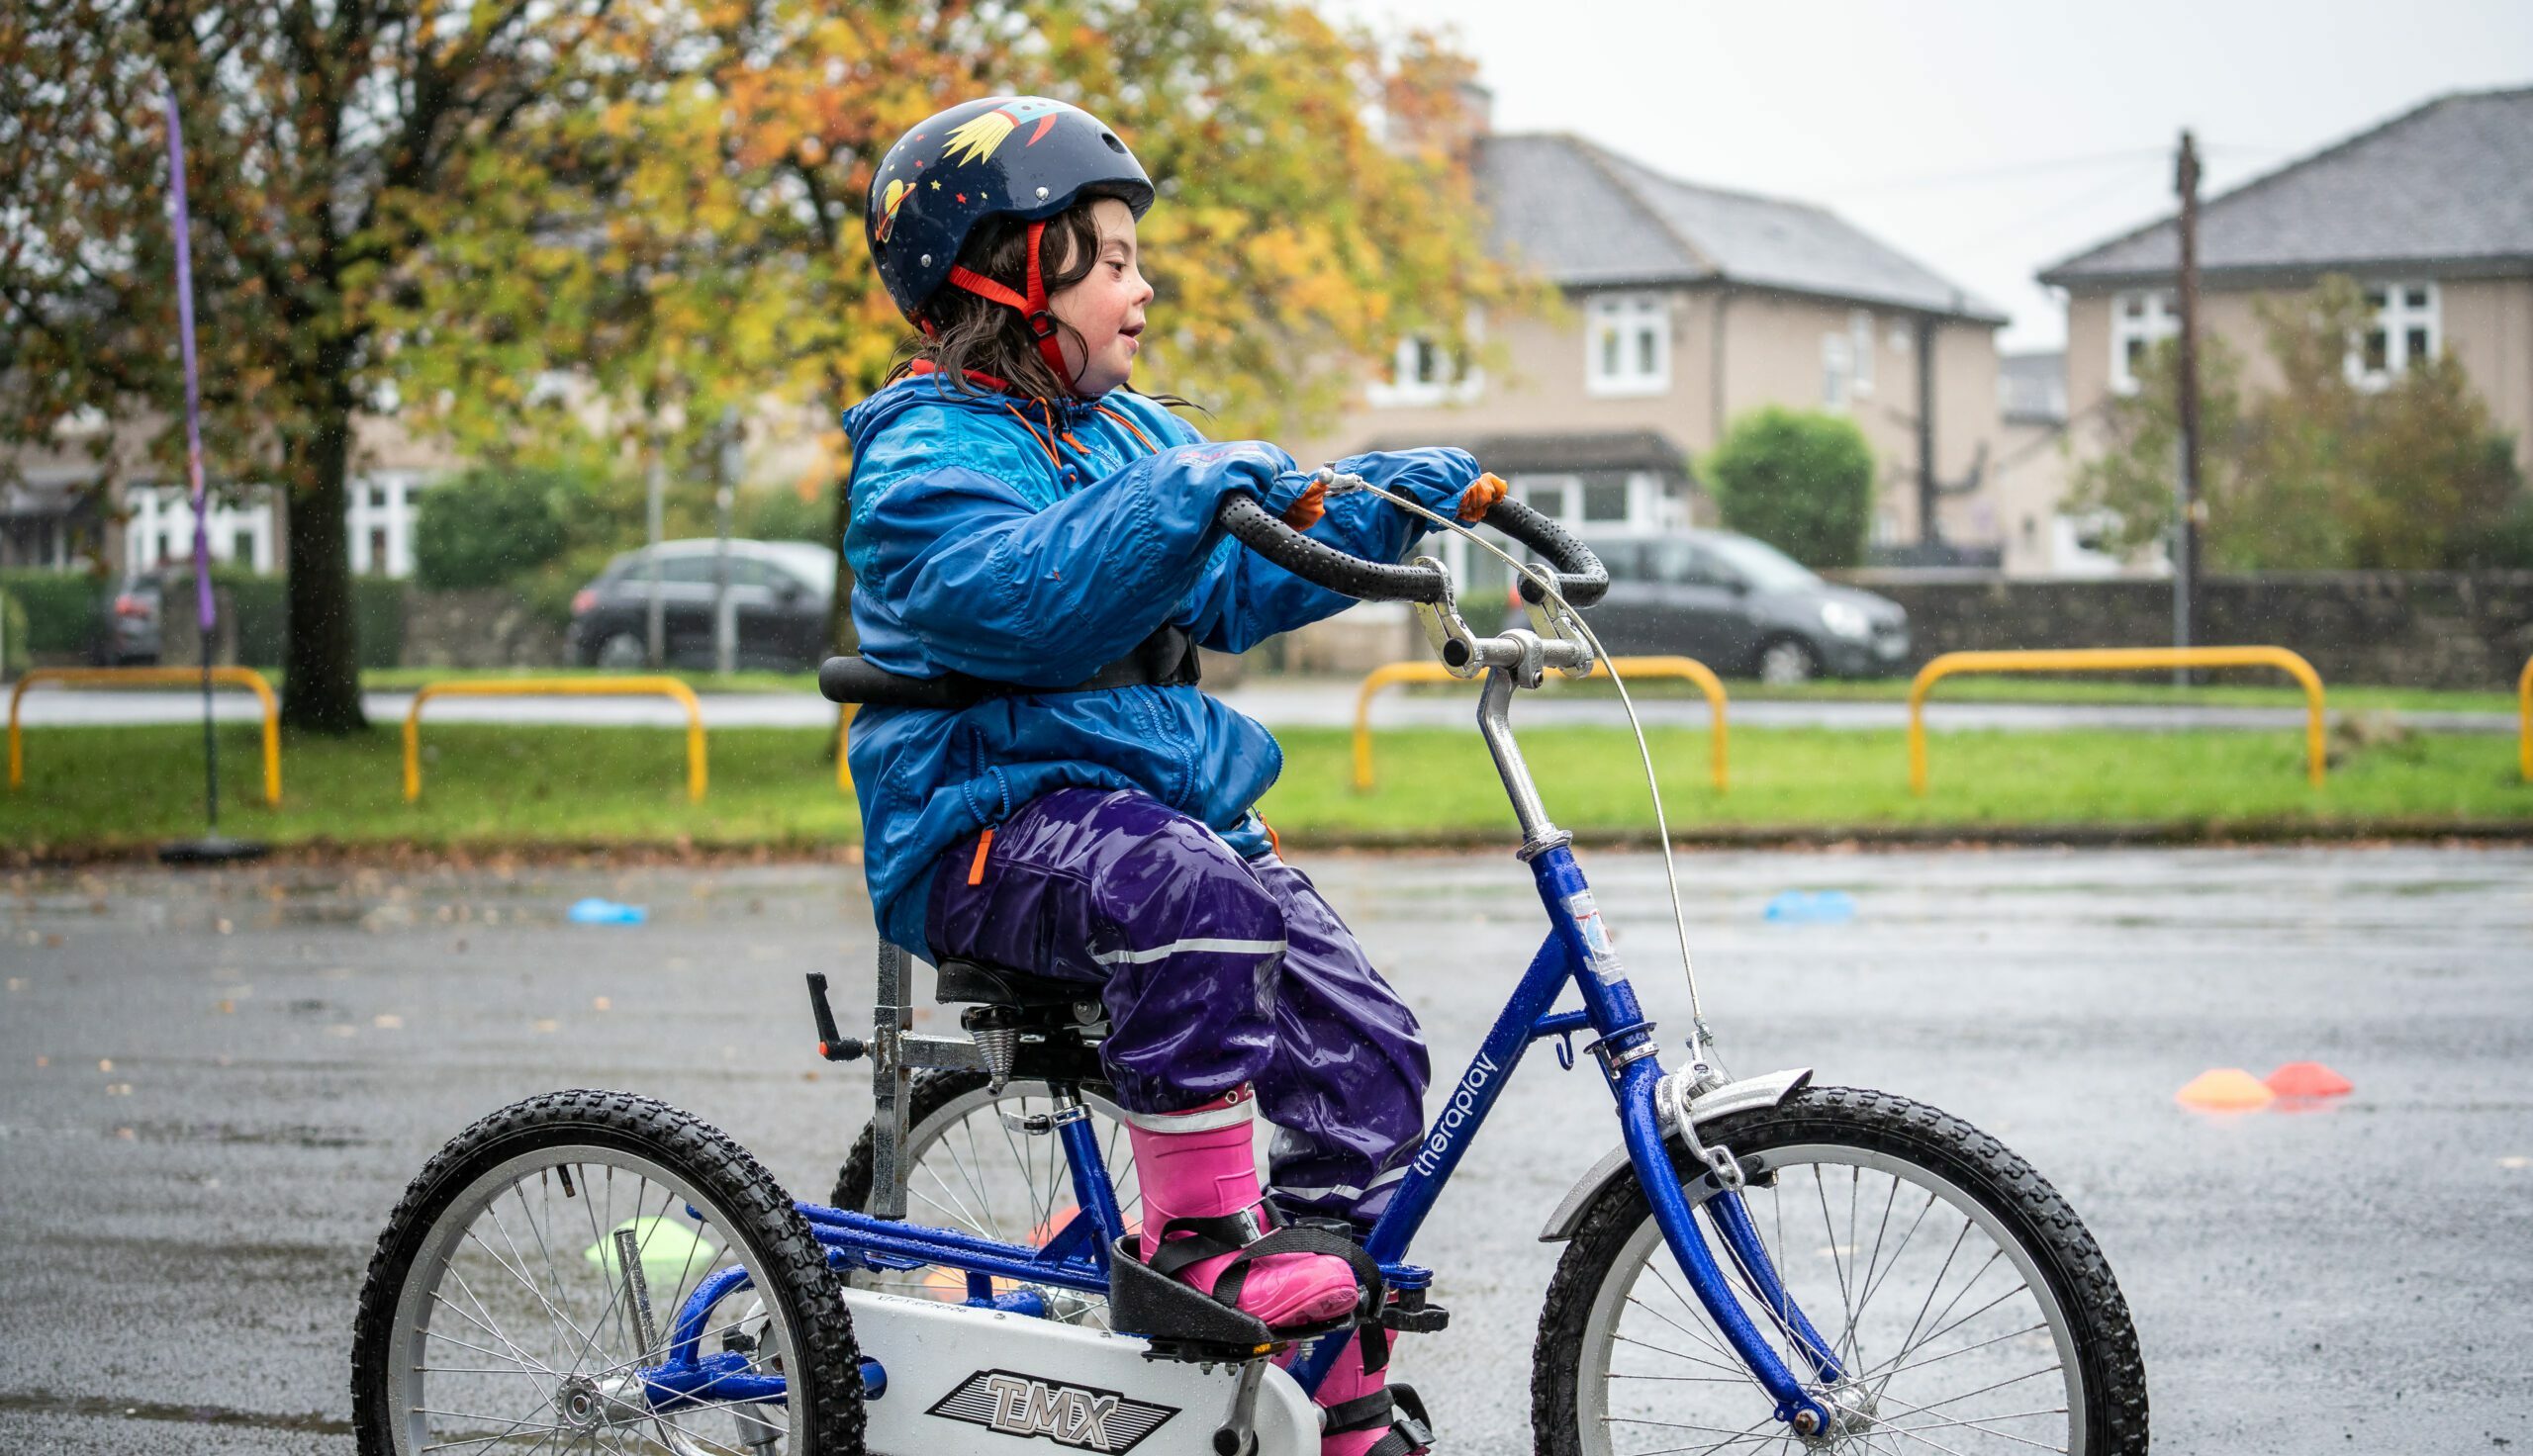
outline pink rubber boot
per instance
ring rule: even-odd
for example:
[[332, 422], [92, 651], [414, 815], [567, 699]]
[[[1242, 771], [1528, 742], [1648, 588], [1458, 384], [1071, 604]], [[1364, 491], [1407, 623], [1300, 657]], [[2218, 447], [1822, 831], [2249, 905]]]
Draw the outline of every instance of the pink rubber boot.
[[[1252, 1142], [1253, 1102], [1246, 1087], [1210, 1104], [1178, 1114], [1126, 1114], [1144, 1204], [1139, 1248], [1144, 1260], [1208, 1295], [1241, 1246], [1265, 1231], [1263, 1199]], [[1358, 1302], [1358, 1284], [1346, 1260], [1326, 1254], [1290, 1253], [1263, 1257], [1248, 1265], [1236, 1307], [1275, 1328], [1321, 1323], [1344, 1315]], [[1172, 1223], [1179, 1221], [1237, 1221], [1240, 1227], [1217, 1226], [1210, 1229], [1172, 1229]], [[1201, 1248], [1206, 1256], [1178, 1263]], [[1182, 1245], [1164, 1255], [1164, 1245]]]
[[[1322, 1435], [1321, 1456], [1409, 1456], [1429, 1449], [1411, 1442], [1388, 1399], [1387, 1368], [1364, 1372], [1360, 1332], [1345, 1347], [1312, 1399], [1326, 1413], [1327, 1426]], [[1408, 1411], [1422, 1419], [1421, 1403], [1414, 1403], [1412, 1390], [1402, 1385], [1396, 1391], [1406, 1397]]]

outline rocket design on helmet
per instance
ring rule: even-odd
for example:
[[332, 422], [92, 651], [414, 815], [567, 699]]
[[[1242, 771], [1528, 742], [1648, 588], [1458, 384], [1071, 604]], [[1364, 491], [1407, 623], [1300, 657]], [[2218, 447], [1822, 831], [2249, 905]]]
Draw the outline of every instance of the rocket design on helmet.
[[886, 242], [893, 227], [895, 216], [899, 206], [913, 189], [907, 181], [891, 180], [885, 186], [880, 218], [874, 228], [874, 238], [880, 242]]
[[965, 163], [987, 158], [1019, 125], [1036, 118], [1036, 125], [1024, 145], [1034, 145], [1056, 125], [1059, 103], [1045, 98], [1021, 98], [971, 119], [954, 128], [942, 153], [945, 161]]

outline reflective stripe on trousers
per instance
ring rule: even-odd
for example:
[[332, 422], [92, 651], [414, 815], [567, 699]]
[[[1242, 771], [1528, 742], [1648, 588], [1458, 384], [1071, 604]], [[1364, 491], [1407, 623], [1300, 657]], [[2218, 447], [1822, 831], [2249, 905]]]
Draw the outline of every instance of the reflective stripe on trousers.
[[1430, 1065], [1414, 1017], [1369, 964], [1352, 935], [1305, 874], [1270, 855], [1246, 862], [1207, 827], [1139, 791], [1069, 788], [1042, 795], [999, 825], [981, 867], [973, 840], [942, 857], [932, 877], [926, 928], [933, 953], [1098, 987], [1112, 1027], [1100, 1054], [1122, 1108], [1161, 1114], [1194, 1108], [1246, 1083], [1255, 1085], [1261, 1114], [1279, 1129], [1270, 1151], [1270, 1183], [1288, 1209], [1374, 1218], [1396, 1178], [1389, 1165], [1419, 1138]]

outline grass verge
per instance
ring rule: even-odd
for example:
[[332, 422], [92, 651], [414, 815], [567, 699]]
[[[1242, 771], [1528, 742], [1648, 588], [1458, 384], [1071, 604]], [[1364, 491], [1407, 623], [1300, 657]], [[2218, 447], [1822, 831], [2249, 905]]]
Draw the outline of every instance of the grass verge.
[[[1703, 730], [1659, 729], [1648, 736], [1674, 834], [1687, 839], [2042, 837], [2171, 839], [2496, 833], [2533, 837], [2533, 787], [2518, 778], [2511, 739], [2420, 736], [2351, 751], [2318, 790], [2304, 782], [2300, 736], [2293, 733], [1940, 732], [1930, 741], [1931, 793], [1909, 793], [1901, 733], [1750, 728], [1733, 734], [1733, 789], [1718, 795], [1707, 779], [1709, 741]], [[346, 740], [296, 736], [284, 744], [285, 804], [267, 809], [256, 791], [255, 732], [242, 724], [222, 730], [226, 830], [277, 843], [466, 849], [633, 846], [809, 851], [859, 843], [858, 810], [835, 786], [824, 732], [726, 728], [710, 735], [711, 791], [701, 805], [685, 798], [682, 735], [668, 730], [454, 724], [426, 732], [422, 800], [402, 800], [399, 735], [387, 726]], [[1376, 735], [1377, 789], [1352, 791], [1348, 734], [1338, 730], [1287, 730], [1283, 775], [1262, 808], [1293, 845], [1437, 846], [1509, 841], [1513, 819], [1482, 744], [1470, 730], [1434, 728]], [[134, 852], [201, 828], [199, 730], [156, 726], [27, 730], [27, 786], [0, 797], [0, 851], [22, 859]], [[1591, 839], [1650, 839], [1653, 825], [1632, 738], [1617, 729], [1586, 726], [1531, 729], [1522, 743], [1556, 822]]]
[[[1933, 702], [2011, 702], [2178, 706], [2302, 707], [2302, 690], [2269, 673], [2234, 672], [2210, 675], [2218, 681], [2191, 688], [2115, 676], [1976, 676], [1945, 679], [1932, 692]], [[2466, 691], [2326, 683], [2328, 706], [2335, 711], [2512, 711], [2517, 700], [2508, 690]], [[1748, 680], [1726, 680], [1727, 693], [1732, 701], [1829, 701], [1906, 702], [1911, 680], [1898, 678], [1771, 685]], [[404, 691], [434, 682], [602, 676], [597, 670], [559, 667], [535, 669], [388, 669], [363, 672], [362, 685], [369, 690]], [[668, 673], [699, 692], [816, 691], [815, 674], [748, 671], [727, 676], [674, 669]], [[1648, 680], [1635, 690], [1645, 695], [1693, 694], [1693, 690], [1673, 680]], [[1615, 696], [1607, 684], [1558, 682], [1554, 690], [1593, 696]], [[1454, 684], [1401, 690], [1466, 694], [1474, 689]], [[1360, 678], [1333, 678], [1315, 681], [1350, 689]], [[1275, 678], [1255, 679], [1260, 685], [1273, 685]], [[279, 673], [266, 674], [279, 687]]]

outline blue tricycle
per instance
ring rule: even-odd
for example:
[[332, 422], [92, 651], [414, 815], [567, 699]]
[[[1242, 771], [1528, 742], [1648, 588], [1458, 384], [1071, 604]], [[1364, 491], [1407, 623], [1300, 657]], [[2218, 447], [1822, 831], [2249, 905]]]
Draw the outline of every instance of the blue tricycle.
[[[1417, 1233], [1532, 1045], [1582, 1038], [1615, 1106], [1619, 1143], [1547, 1214], [1541, 1238], [1565, 1244], [1539, 1318], [1531, 1388], [1536, 1450], [1560, 1456], [1829, 1451], [2133, 1456], [2148, 1449], [2147, 1400], [2139, 1346], [2111, 1268], [2067, 1202], [2020, 1157], [1962, 1120], [1887, 1092], [1815, 1085], [1809, 1068], [1728, 1078], [1698, 1018], [1680, 1065], [1668, 1068], [1569, 845], [1543, 805], [1509, 723], [1515, 693], [1593, 667], [1597, 646], [1578, 612], [1608, 587], [1600, 562], [1554, 523], [1508, 499], [1486, 517], [1547, 565], [1515, 564], [1532, 625], [1480, 636], [1462, 619], [1440, 562], [1366, 563], [1293, 531], [1244, 496], [1222, 507], [1224, 529], [1290, 572], [1356, 597], [1411, 601], [1449, 669], [1484, 681], [1476, 719], [1514, 808], [1548, 929], [1491, 1030], [1413, 1153], [1384, 1215], [1361, 1238], [1365, 1289], [1351, 1316], [1311, 1330], [1275, 1330], [1149, 1270], [1133, 1256], [1137, 1184], [1097, 1056], [1106, 1013], [1080, 990], [1011, 966], [941, 963], [933, 999], [959, 1008], [964, 1037], [916, 1033], [910, 956], [882, 943], [873, 1034], [848, 1041], [810, 976], [822, 1055], [872, 1064], [877, 1110], [824, 1204], [794, 1201], [738, 1143], [696, 1118], [632, 1093], [566, 1090], [488, 1115], [431, 1157], [394, 1212], [371, 1259], [353, 1336], [358, 1449], [373, 1456], [519, 1452], [1023, 1456], [1033, 1443], [1123, 1456], [1312, 1456], [1321, 1441], [1312, 1392], [1358, 1326], [1416, 1334], [1414, 1364], [1450, 1352], [1436, 1272], [1410, 1260]], [[909, 688], [852, 658], [834, 660], [821, 683], [839, 701], [892, 701]], [[1400, 1433], [1448, 1449], [1450, 1417], [1401, 1393]]]

